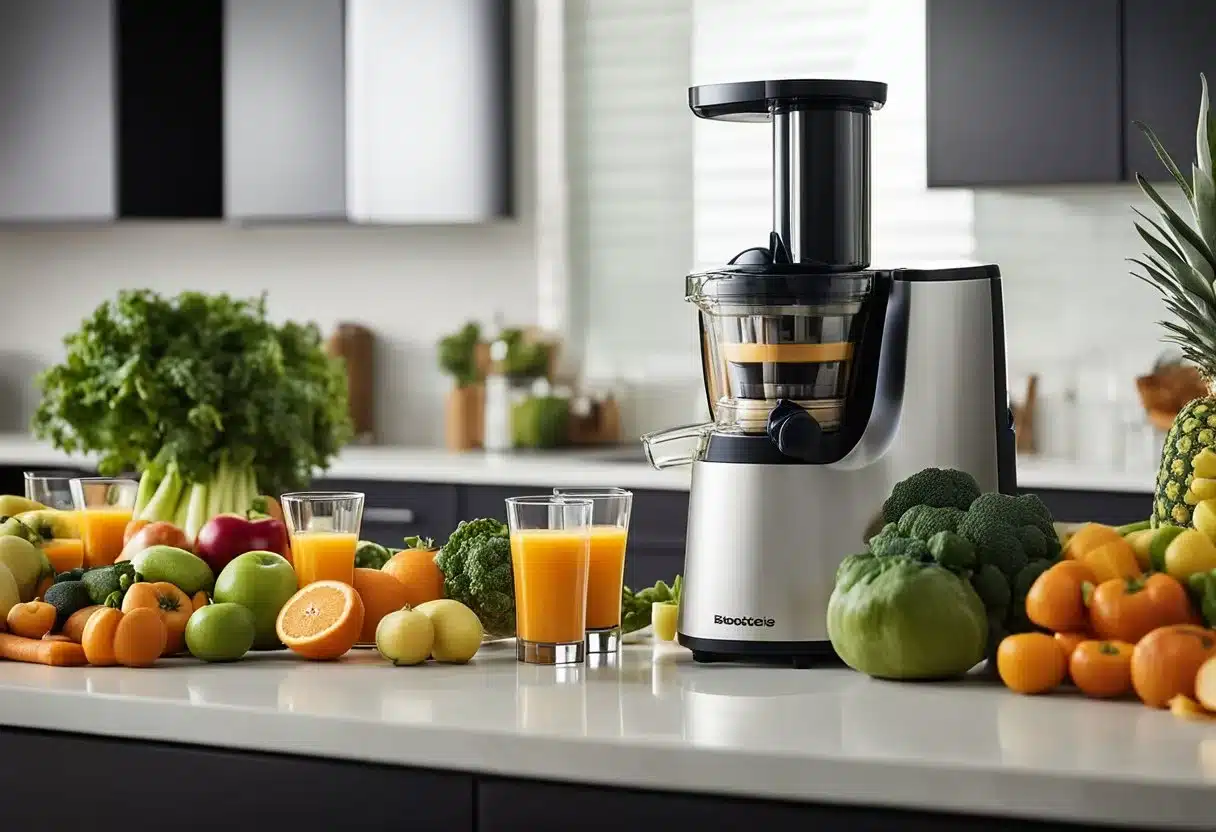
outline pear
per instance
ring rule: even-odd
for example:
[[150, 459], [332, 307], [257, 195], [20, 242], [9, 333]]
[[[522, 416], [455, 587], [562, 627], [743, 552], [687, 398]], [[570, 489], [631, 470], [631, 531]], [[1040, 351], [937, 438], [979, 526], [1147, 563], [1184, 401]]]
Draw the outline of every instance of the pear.
[[8, 568], [16, 582], [20, 598], [24, 603], [33, 600], [38, 583], [46, 573], [49, 564], [41, 550], [24, 538], [13, 536], [2, 536], [0, 540], [0, 563]]
[[47, 508], [42, 504], [24, 497], [13, 495], [0, 495], [0, 517], [8, 517], [25, 512], [34, 511]]

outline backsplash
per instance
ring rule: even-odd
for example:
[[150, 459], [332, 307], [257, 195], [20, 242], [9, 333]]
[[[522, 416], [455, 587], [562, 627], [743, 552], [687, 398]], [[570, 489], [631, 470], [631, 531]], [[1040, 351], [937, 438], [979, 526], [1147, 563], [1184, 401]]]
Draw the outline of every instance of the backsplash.
[[167, 293], [189, 290], [223, 291], [246, 297], [268, 291], [271, 314], [277, 319], [315, 320], [327, 332], [339, 321], [355, 321], [371, 328], [378, 337], [376, 426], [382, 442], [397, 444], [441, 444], [442, 397], [450, 382], [438, 372], [434, 348], [437, 339], [470, 317], [490, 321], [497, 312], [524, 325], [536, 321], [537, 296], [531, 220], [473, 227], [392, 228], [236, 228], [222, 225], [169, 223], [68, 230], [11, 230], [0, 232], [0, 281], [4, 287], [6, 322], [0, 329], [0, 431], [25, 430], [37, 399], [33, 374], [63, 355], [61, 339], [100, 303], [124, 288], [144, 287]]

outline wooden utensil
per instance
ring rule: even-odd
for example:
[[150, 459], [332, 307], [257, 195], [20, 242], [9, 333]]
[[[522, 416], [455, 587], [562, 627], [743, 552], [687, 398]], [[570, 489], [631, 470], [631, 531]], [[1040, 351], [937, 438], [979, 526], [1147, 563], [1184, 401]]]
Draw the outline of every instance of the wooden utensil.
[[364, 445], [375, 440], [374, 419], [375, 398], [374, 393], [374, 365], [375, 337], [371, 330], [355, 323], [340, 323], [326, 343], [327, 353], [345, 360], [348, 382], [349, 412], [354, 428], [356, 442]]
[[1037, 402], [1037, 392], [1038, 376], [1032, 373], [1027, 380], [1026, 390], [1022, 404], [1013, 404], [1015, 437], [1015, 444], [1017, 453], [1031, 454], [1036, 453], [1037, 445], [1034, 433], [1034, 414]]

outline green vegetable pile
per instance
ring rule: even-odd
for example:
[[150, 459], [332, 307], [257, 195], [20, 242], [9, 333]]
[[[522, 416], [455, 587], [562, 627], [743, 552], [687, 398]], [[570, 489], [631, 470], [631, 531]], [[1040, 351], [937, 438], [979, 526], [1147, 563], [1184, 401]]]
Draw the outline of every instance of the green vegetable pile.
[[325, 467], [351, 436], [345, 373], [341, 362], [326, 355], [316, 325], [274, 324], [267, 316], [265, 295], [255, 301], [188, 291], [170, 299], [146, 290], [132, 290], [100, 305], [65, 342], [67, 357], [39, 378], [43, 398], [34, 418], [34, 432], [65, 452], [97, 453], [100, 473], [113, 476], [132, 469], [142, 472], [135, 516], [145, 519], [175, 521], [192, 539], [207, 518], [223, 512], [245, 513], [261, 489], [273, 494], [305, 487], [316, 469]]
[[848, 557], [839, 569], [828, 613], [829, 635], [839, 654], [850, 666], [874, 675], [902, 678], [942, 677], [963, 673], [992, 652], [1006, 634], [1033, 629], [1025, 614], [1025, 597], [1036, 578], [1060, 557], [1060, 546], [1048, 508], [1034, 495], [982, 494], [972, 476], [956, 470], [927, 468], [897, 484], [883, 506], [884, 527], [870, 540], [866, 552]]
[[434, 558], [444, 577], [444, 596], [462, 603], [478, 615], [487, 634], [497, 636], [513, 636], [515, 632], [514, 580], [508, 528], [496, 519], [482, 518], [460, 523]]
[[624, 587], [622, 597], [622, 633], [626, 634], [643, 629], [652, 623], [652, 603], [663, 602], [679, 603], [682, 587], [682, 576], [677, 575], [670, 586], [660, 579], [653, 587], [646, 588], [634, 593], [628, 586]]

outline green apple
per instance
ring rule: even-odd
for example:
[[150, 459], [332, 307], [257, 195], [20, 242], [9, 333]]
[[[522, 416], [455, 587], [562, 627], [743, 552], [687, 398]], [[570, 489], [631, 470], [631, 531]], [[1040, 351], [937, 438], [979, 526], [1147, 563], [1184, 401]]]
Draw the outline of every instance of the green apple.
[[205, 561], [184, 549], [166, 545], [154, 545], [135, 554], [131, 559], [137, 572], [148, 582], [168, 582], [182, 590], [185, 594], [192, 596], [201, 591], [211, 591], [215, 581], [214, 575]]
[[235, 661], [244, 656], [252, 646], [256, 636], [256, 624], [254, 615], [247, 607], [234, 603], [228, 602], [207, 605], [197, 610], [189, 617], [185, 631], [185, 643], [191, 655], [208, 662]]
[[254, 615], [256, 632], [252, 649], [277, 649], [282, 646], [275, 631], [276, 619], [280, 610], [297, 590], [297, 576], [290, 562], [276, 553], [265, 551], [251, 551], [238, 556], [227, 564], [216, 579], [213, 598], [216, 603], [237, 603], [249, 609]]
[[1168, 548], [1175, 538], [1187, 530], [1182, 527], [1169, 525], [1161, 526], [1154, 530], [1154, 535], [1149, 545], [1149, 553], [1151, 568], [1155, 571], [1162, 572], [1166, 571], [1165, 555]]

